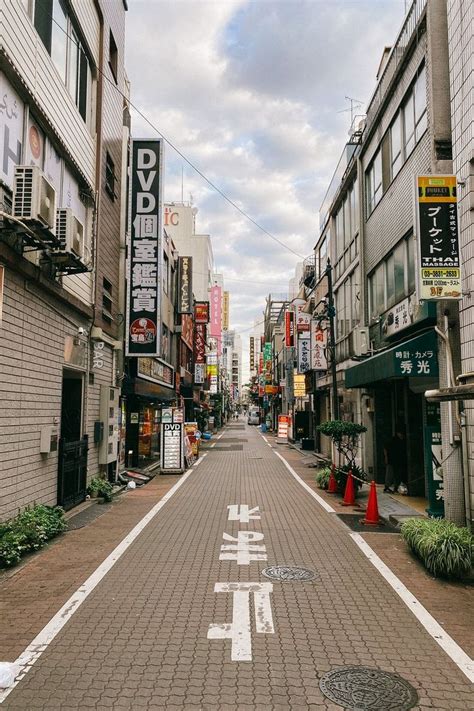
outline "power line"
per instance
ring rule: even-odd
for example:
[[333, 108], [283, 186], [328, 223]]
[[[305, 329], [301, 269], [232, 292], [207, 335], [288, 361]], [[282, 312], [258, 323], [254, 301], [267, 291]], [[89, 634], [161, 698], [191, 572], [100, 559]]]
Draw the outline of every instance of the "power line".
[[[286, 249], [301, 259], [306, 258], [297, 252], [280, 240], [267, 230], [255, 220], [210, 179], [170, 140], [161, 132], [158, 128], [117, 86], [95, 63], [94, 66], [96, 70], [118, 93], [139, 116], [200, 176], [206, 183], [244, 217], [266, 235]], [[71, 36], [54, 18], [50, 13], [48, 13], [40, 6], [43, 13], [49, 17], [74, 44], [84, 53], [84, 51], [80, 43]]]

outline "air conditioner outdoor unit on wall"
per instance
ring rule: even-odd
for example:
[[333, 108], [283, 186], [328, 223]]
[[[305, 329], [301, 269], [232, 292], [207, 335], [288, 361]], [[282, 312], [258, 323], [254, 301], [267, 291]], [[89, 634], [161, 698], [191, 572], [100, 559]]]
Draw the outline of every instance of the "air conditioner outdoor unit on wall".
[[56, 224], [56, 192], [54, 188], [45, 177], [38, 166], [15, 166], [14, 185], [13, 215], [21, 220], [28, 221], [34, 221], [47, 228], [54, 233]]
[[75, 216], [70, 208], [61, 208], [57, 210], [56, 235], [60, 242], [60, 249], [67, 252], [72, 253], [80, 259], [84, 258], [84, 226]]
[[353, 355], [357, 356], [361, 356], [369, 351], [369, 339], [368, 328], [357, 326], [359, 327], [355, 327], [351, 333], [351, 342]]

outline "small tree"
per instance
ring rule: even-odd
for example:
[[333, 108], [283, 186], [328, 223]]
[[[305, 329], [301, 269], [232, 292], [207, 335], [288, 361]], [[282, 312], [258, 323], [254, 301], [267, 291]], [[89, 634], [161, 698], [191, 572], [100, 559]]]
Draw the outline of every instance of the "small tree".
[[317, 426], [317, 430], [323, 434], [331, 438], [337, 451], [347, 459], [350, 465], [355, 465], [355, 458], [359, 447], [360, 437], [362, 433], [367, 431], [366, 427], [357, 423], [339, 420], [333, 420], [324, 422]]

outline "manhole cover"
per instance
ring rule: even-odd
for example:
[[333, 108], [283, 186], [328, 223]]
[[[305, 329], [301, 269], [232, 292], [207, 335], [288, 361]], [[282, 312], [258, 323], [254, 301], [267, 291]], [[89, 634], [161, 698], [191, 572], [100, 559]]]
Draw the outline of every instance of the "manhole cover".
[[320, 681], [320, 688], [323, 694], [332, 701], [340, 705], [349, 711], [403, 711], [413, 708], [418, 702], [418, 696], [416, 690], [406, 681], [395, 674], [371, 668], [355, 666], [345, 666], [333, 670], [324, 675]]
[[266, 567], [262, 572], [263, 575], [271, 579], [283, 581], [310, 581], [315, 579], [316, 575], [314, 572], [308, 569], [299, 567], [277, 566]]

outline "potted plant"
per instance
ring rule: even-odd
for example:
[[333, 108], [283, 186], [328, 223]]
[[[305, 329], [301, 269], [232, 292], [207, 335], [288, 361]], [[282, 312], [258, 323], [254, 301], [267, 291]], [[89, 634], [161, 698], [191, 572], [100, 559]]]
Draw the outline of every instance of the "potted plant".
[[358, 489], [363, 484], [358, 479], [366, 479], [365, 473], [356, 465], [355, 460], [359, 446], [361, 433], [368, 431], [366, 427], [354, 422], [338, 420], [322, 422], [316, 429], [324, 435], [330, 437], [336, 449], [348, 462], [341, 467], [336, 469], [335, 474], [339, 492], [343, 493], [345, 489], [348, 473], [350, 470], [358, 478], [353, 481]]
[[87, 488], [87, 494], [92, 498], [102, 498], [104, 502], [108, 502], [112, 500], [112, 496], [113, 488], [112, 484], [105, 479], [98, 477], [93, 477], [90, 482]]

